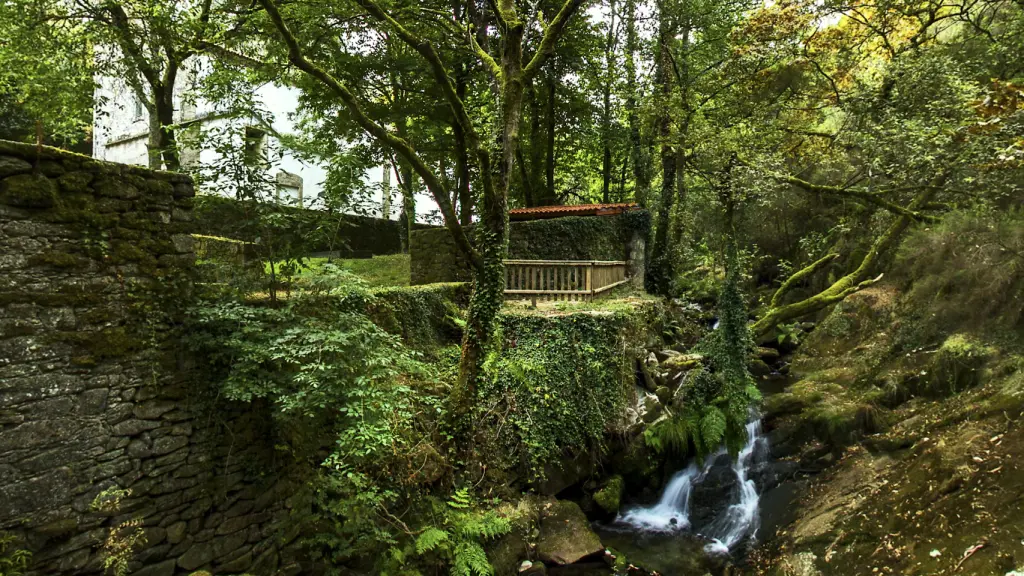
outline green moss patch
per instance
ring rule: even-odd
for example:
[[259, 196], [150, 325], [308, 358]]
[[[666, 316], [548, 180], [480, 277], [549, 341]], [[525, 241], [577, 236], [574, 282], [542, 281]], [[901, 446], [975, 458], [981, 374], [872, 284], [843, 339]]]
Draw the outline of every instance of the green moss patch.
[[624, 480], [621, 476], [617, 475], [609, 479], [606, 484], [593, 494], [594, 502], [606, 512], [610, 514], [614, 514], [618, 512], [621, 504], [621, 499], [624, 492], [625, 486]]
[[977, 386], [981, 383], [983, 375], [982, 371], [987, 361], [994, 356], [995, 352], [993, 348], [983, 345], [972, 337], [962, 334], [954, 334], [946, 339], [935, 355], [929, 377], [923, 380], [925, 387], [925, 392], [936, 395], [950, 395]]
[[4, 179], [0, 184], [0, 199], [5, 203], [13, 206], [31, 208], [51, 208], [57, 203], [57, 191], [54, 182], [42, 175], [26, 174], [18, 174]]

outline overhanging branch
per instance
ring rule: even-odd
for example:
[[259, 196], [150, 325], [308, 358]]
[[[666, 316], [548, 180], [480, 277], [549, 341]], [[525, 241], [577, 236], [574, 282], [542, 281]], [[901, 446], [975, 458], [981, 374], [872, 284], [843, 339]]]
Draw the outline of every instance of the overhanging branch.
[[298, 41], [285, 22], [274, 0], [258, 0], [265, 9], [288, 49], [289, 61], [302, 71], [321, 82], [340, 98], [354, 119], [366, 132], [391, 148], [408, 161], [416, 173], [421, 177], [441, 211], [445, 224], [459, 248], [468, 255], [474, 266], [481, 268], [484, 263], [479, 253], [470, 243], [465, 231], [459, 223], [450, 199], [443, 184], [407, 141], [395, 135], [367, 116], [353, 93], [340, 81], [305, 57]]

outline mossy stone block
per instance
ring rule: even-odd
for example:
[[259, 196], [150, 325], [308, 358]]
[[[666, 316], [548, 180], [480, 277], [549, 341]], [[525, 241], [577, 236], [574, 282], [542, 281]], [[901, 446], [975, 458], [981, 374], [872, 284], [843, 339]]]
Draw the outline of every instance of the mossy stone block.
[[43, 176], [30, 174], [18, 174], [4, 179], [0, 185], [0, 201], [13, 206], [32, 208], [49, 208], [55, 205], [57, 200], [57, 193], [56, 186], [53, 181]]
[[0, 156], [0, 177], [4, 177], [16, 174], [25, 173], [31, 171], [32, 165], [28, 162], [20, 158], [9, 156]]

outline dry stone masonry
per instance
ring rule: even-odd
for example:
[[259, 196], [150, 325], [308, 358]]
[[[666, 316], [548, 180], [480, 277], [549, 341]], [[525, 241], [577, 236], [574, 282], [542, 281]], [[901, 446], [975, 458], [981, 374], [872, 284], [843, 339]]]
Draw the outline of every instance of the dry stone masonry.
[[[33, 554], [32, 574], [97, 574], [103, 571], [103, 544], [115, 526], [128, 519], [141, 519], [145, 540], [131, 561], [130, 572], [142, 576], [171, 576], [203, 569], [216, 573], [293, 574], [304, 570], [293, 553], [297, 535], [289, 519], [301, 516], [308, 502], [275, 458], [267, 410], [224, 404], [191, 364], [178, 333], [194, 283], [193, 237], [189, 236], [194, 188], [189, 177], [102, 162], [52, 149], [0, 142], [0, 531], [14, 533]], [[97, 502], [120, 500], [116, 510], [96, 506]]]

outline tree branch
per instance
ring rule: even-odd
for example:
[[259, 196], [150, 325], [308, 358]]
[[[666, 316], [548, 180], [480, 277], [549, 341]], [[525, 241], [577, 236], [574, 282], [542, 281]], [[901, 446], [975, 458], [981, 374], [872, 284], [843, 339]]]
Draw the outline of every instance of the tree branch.
[[770, 174], [775, 178], [783, 182], [793, 185], [806, 191], [830, 195], [845, 196], [858, 199], [885, 209], [897, 215], [909, 217], [917, 221], [934, 222], [938, 220], [936, 216], [927, 215], [904, 207], [889, 201], [874, 193], [855, 189], [835, 186], [814, 184], [791, 175], [781, 174]]
[[546, 28], [538, 50], [523, 71], [524, 79], [529, 79], [536, 75], [547, 59], [553, 55], [558, 41], [575, 13], [587, 0], [566, 0], [555, 17]]
[[[879, 257], [892, 247], [915, 219], [909, 215], [900, 215], [875, 242], [856, 269], [817, 294], [801, 301], [783, 306], [772, 306], [750, 327], [751, 333], [757, 336], [763, 336], [770, 332], [775, 326], [820, 310], [881, 279], [881, 275], [871, 280], [865, 280]], [[947, 178], [947, 174], [943, 173], [938, 175], [926, 186], [919, 193], [909, 205], [909, 211], [912, 213], [930, 202]]]
[[467, 34], [470, 45], [474, 52], [480, 59], [490, 74], [495, 85], [499, 85], [502, 74], [501, 69], [493, 57], [484, 50], [477, 41], [470, 27], [467, 27]]
[[463, 102], [459, 97], [451, 77], [432, 43], [420, 37], [405, 27], [372, 0], [356, 0], [368, 13], [376, 19], [389, 25], [403, 41], [423, 56], [430, 66], [436, 81], [440, 86], [457, 121], [467, 136], [467, 143], [476, 151], [480, 145], [480, 141]]
[[827, 264], [839, 257], [839, 253], [831, 253], [804, 268], [794, 273], [786, 279], [773, 296], [770, 305], [773, 308], [778, 307], [783, 296], [801, 281], [816, 272]]
[[258, 0], [265, 10], [287, 46], [290, 62], [305, 73], [321, 82], [339, 97], [358, 124], [368, 133], [391, 148], [406, 160], [423, 180], [441, 211], [445, 224], [459, 248], [469, 257], [474, 266], [482, 269], [483, 261], [477, 250], [471, 245], [467, 235], [459, 223], [450, 199], [443, 184], [407, 141], [396, 136], [366, 115], [354, 94], [341, 82], [306, 58], [296, 38], [287, 25], [273, 0]]

